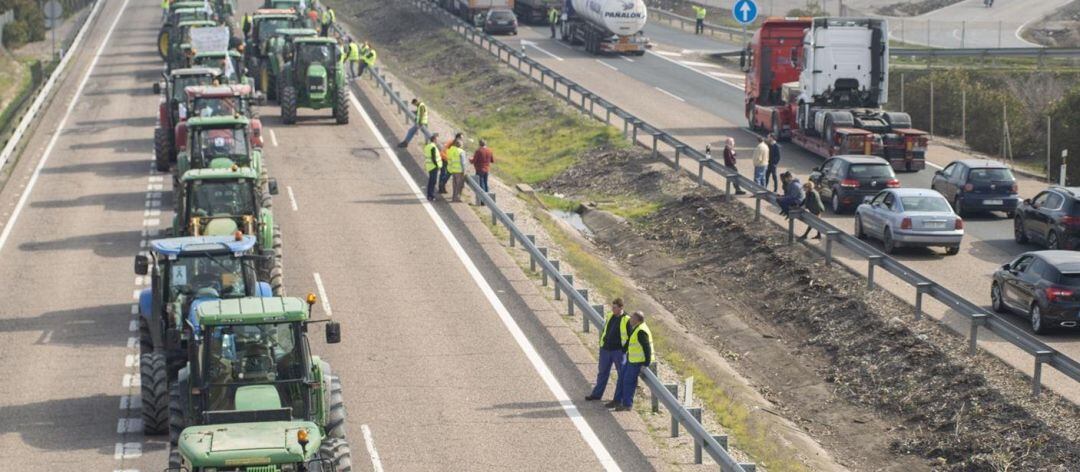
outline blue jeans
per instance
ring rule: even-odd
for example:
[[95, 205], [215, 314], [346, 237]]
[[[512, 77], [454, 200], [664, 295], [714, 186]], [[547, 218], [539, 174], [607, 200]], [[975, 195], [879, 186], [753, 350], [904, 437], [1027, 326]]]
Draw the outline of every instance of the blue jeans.
[[450, 178], [450, 175], [447, 170], [447, 164], [449, 163], [444, 162], [439, 175], [439, 180], [438, 184], [440, 193], [446, 193], [446, 185]]
[[[600, 349], [599, 356], [598, 373], [595, 386], [590, 396], [598, 398], [602, 397], [605, 391], [611, 372], [611, 365], [615, 366], [616, 372], [620, 372], [625, 362], [625, 353], [620, 350], [614, 350]], [[620, 376], [619, 381], [622, 381]], [[618, 392], [618, 385], [616, 389]]]
[[782, 212], [786, 214], [791, 208], [799, 205], [802, 203], [801, 200], [796, 197], [784, 197], [780, 199], [779, 198], [778, 203], [781, 208]]
[[426, 189], [427, 193], [426, 195], [429, 201], [435, 199], [435, 187], [438, 177], [440, 168], [429, 170], [428, 180]]
[[420, 128], [427, 129], [427, 125], [418, 125], [414, 124], [409, 130], [406, 135], [405, 139], [403, 141], [404, 145], [410, 143], [413, 138]]
[[476, 174], [478, 183], [481, 189], [485, 192], [489, 192], [488, 181], [489, 174], [485, 172], [484, 173], [478, 172]]
[[615, 395], [615, 400], [625, 406], [631, 407], [638, 382], [638, 378], [644, 365], [640, 363], [632, 363], [626, 362], [619, 372], [618, 386]]
[[763, 187], [767, 186], [766, 185], [766, 173], [767, 167], [762, 167], [754, 166], [754, 182]]

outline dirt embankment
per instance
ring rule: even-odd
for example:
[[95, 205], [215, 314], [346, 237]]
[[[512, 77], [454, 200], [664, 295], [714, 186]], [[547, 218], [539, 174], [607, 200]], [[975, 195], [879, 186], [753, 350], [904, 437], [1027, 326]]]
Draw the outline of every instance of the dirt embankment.
[[1032, 26], [1022, 33], [1027, 39], [1049, 47], [1080, 47], [1080, 1], [1073, 1], [1057, 10]]
[[769, 224], [753, 225], [751, 210], [709, 190], [688, 191], [673, 200], [669, 191], [688, 187], [669, 170], [639, 154], [600, 151], [545, 184], [546, 189], [570, 195], [634, 192], [668, 201], [658, 213], [627, 225], [586, 211], [584, 220], [595, 227], [597, 243], [622, 265], [687, 327], [706, 339], [782, 410], [776, 413], [792, 419], [838, 456], [842, 463], [856, 470], [900, 470], [995, 471], [1011, 470], [1070, 471], [1080, 462], [1080, 445], [1073, 440], [1080, 431], [1080, 411], [1052, 395], [1031, 399], [1025, 379], [989, 356], [965, 357], [963, 341], [934, 322], [911, 323], [911, 306], [880, 291], [866, 292], [865, 281], [839, 268], [825, 268], [818, 257], [802, 246], [783, 246], [784, 234]]

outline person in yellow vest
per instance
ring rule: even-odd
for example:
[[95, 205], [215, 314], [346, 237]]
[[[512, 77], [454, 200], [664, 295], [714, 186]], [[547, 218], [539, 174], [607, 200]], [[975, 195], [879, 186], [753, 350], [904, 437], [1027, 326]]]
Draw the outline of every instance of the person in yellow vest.
[[362, 76], [365, 70], [373, 68], [377, 57], [377, 53], [373, 47], [369, 43], [365, 42], [361, 56], [361, 64], [360, 62], [358, 77]]
[[253, 23], [253, 19], [250, 13], [245, 13], [243, 17], [242, 16], [241, 26], [244, 37], [247, 38], [250, 36]]
[[347, 55], [350, 67], [349, 68], [349, 72], [350, 78], [357, 78], [361, 55], [361, 46], [349, 37], [347, 44], [348, 44], [348, 51]]
[[427, 191], [426, 195], [429, 202], [435, 200], [435, 188], [439, 173], [443, 166], [438, 143], [438, 133], [433, 133], [428, 142], [423, 149], [425, 168], [428, 173]]
[[419, 130], [422, 129], [426, 130], [428, 125], [428, 112], [426, 104], [421, 101], [417, 98], [413, 98], [410, 103], [416, 107], [414, 124], [408, 131], [404, 140], [398, 144], [398, 148], [406, 148], [412, 139]]
[[167, 21], [170, 8], [170, 4], [169, 0], [162, 0], [160, 5], [162, 9], [162, 20], [163, 22]]
[[323, 13], [321, 19], [321, 35], [327, 37], [331, 27], [336, 20], [336, 14], [332, 8], [327, 7], [327, 8]]
[[626, 362], [619, 372], [618, 384], [615, 394], [615, 400], [605, 406], [612, 407], [617, 411], [627, 411], [631, 410], [640, 372], [651, 365], [654, 360], [653, 343], [651, 333], [644, 320], [644, 314], [638, 310], [630, 317], [628, 330], [630, 331], [625, 345], [626, 349]]
[[699, 35], [703, 33], [704, 29], [704, 21], [706, 17], [707, 13], [706, 9], [704, 7], [696, 5], [692, 5], [693, 11], [694, 9], [696, 19], [695, 28], [695, 34]]
[[559, 12], [555, 7], [550, 7], [548, 13], [548, 19], [550, 26], [551, 33], [551, 37], [553, 40], [556, 36], [556, 28], [559, 18]]
[[464, 164], [466, 157], [463, 148], [463, 140], [459, 137], [453, 141], [447, 150], [447, 172], [453, 180], [452, 185], [452, 197], [451, 202], [462, 202], [460, 198], [464, 184], [464, 172], [465, 168]]
[[[621, 298], [616, 298], [611, 303], [611, 311], [606, 313], [604, 326], [600, 333], [600, 341], [598, 372], [595, 386], [591, 393], [584, 398], [588, 401], [600, 400], [603, 396], [610, 376], [612, 364], [617, 372], [621, 370], [625, 361], [625, 351], [624, 346], [628, 337], [628, 327], [629, 317], [623, 311], [623, 302]], [[613, 399], [611, 407], [616, 406]]]

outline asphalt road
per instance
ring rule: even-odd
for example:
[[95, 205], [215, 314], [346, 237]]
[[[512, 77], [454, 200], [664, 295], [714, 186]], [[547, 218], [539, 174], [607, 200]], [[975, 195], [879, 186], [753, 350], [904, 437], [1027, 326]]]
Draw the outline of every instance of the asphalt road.
[[[737, 71], [706, 63], [687, 52], [706, 49], [708, 39], [650, 22], [645, 31], [658, 45], [643, 57], [591, 56], [582, 50], [551, 39], [546, 27], [522, 27], [518, 37], [502, 37], [504, 41], [519, 49], [521, 40], [527, 40], [526, 51], [530, 56], [581, 85], [699, 149], [711, 143], [718, 159], [724, 136], [736, 137], [741, 157], [740, 171], [749, 177], [752, 171], [749, 159], [757, 140], [744, 129], [742, 81]], [[1012, 240], [1012, 222], [999, 213], [967, 216], [965, 240], [959, 255], [947, 258], [940, 250], [903, 249], [895, 256], [910, 266], [965, 297], [988, 308], [991, 274], [996, 268], [1023, 252], [1040, 248], [1018, 245]], [[782, 167], [804, 178], [824, 160], [787, 143], [784, 147]], [[1018, 368], [1030, 371], [1031, 357], [1003, 342], [993, 342], [993, 352]], [[1080, 338], [1071, 333], [1061, 333], [1041, 337], [1045, 342], [1074, 357], [1080, 357]], [[928, 188], [935, 169], [931, 167], [921, 172], [897, 175], [904, 187]], [[928, 161], [939, 168], [965, 155], [942, 146], [932, 146]], [[1029, 197], [1046, 187], [1044, 183], [1018, 175], [1021, 196]], [[854, 222], [851, 216], [826, 214], [826, 220], [850, 233]], [[1056, 387], [1080, 399], [1080, 389], [1070, 380]], [[907, 299], [913, 290], [898, 284], [895, 290]], [[1007, 319], [1026, 326], [1026, 320], [1006, 315]], [[684, 160], [683, 166], [696, 172], [696, 165]], [[724, 43], [716, 43], [715, 49], [724, 49]], [[724, 186], [718, 177], [714, 182]]]
[[[276, 108], [261, 108], [267, 134], [266, 164], [282, 186], [274, 208], [285, 235], [285, 285], [290, 294], [320, 293], [316, 318], [331, 314], [343, 325], [343, 343], [324, 346], [320, 327], [311, 331], [313, 351], [328, 360], [343, 381], [349, 417], [348, 431], [356, 470], [646, 470], [652, 468], [608, 412], [593, 405], [578, 410], [574, 402], [589, 384], [456, 217], [442, 204], [433, 208], [416, 197], [420, 171], [406, 155], [402, 166], [354, 107], [349, 126], [333, 125], [328, 112], [302, 112], [300, 125], [281, 126]], [[133, 297], [146, 281], [132, 274], [132, 257], [172, 219], [169, 177], [151, 172], [152, 136], [158, 98], [150, 90], [162, 67], [154, 48], [160, 14], [157, 4], [107, 0], [53, 100], [0, 197], [0, 283], [10, 300], [0, 310], [0, 397], [0, 460], [23, 471], [86, 470], [162, 470], [168, 454], [162, 437], [143, 438], [140, 425]]]

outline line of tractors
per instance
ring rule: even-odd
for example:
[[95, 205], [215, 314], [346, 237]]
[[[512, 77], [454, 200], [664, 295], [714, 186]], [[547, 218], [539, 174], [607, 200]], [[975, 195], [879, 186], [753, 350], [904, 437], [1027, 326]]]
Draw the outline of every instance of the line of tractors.
[[298, 108], [331, 109], [338, 124], [348, 122], [348, 105], [342, 53], [334, 39], [319, 36], [302, 0], [268, 0], [238, 28], [233, 0], [173, 1], [163, 18], [157, 46], [165, 65], [162, 80], [152, 86], [160, 98], [154, 145], [156, 170], [171, 173], [176, 213], [163, 239], [154, 240], [135, 259], [135, 273], [150, 278], [138, 301], [141, 414], [146, 435], [169, 435], [169, 471], [323, 472], [352, 470], [341, 384], [326, 361], [314, 354], [307, 335], [310, 325], [325, 322], [325, 342], [340, 343], [340, 325], [328, 319], [314, 320], [311, 313], [317, 297], [287, 297], [283, 291], [282, 234], [273, 217], [272, 196], [277, 194], [277, 181], [269, 177], [263, 156], [262, 124], [255, 107], [269, 99], [279, 100], [283, 123], [295, 123]]

